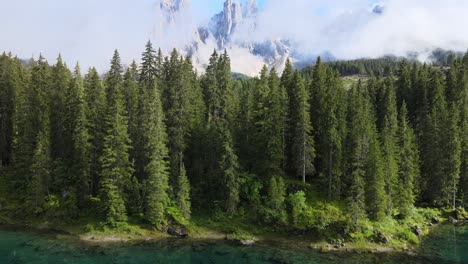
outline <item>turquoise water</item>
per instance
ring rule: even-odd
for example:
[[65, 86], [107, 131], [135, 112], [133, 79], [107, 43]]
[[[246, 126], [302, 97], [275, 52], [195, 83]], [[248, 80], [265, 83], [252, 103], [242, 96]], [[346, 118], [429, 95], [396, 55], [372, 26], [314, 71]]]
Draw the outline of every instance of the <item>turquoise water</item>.
[[222, 241], [198, 241], [171, 239], [159, 242], [128, 245], [101, 246], [84, 244], [72, 239], [58, 235], [6, 230], [0, 230], [0, 264], [7, 264], [31, 264], [59, 263], [64, 264], [124, 264], [157, 263], [220, 263], [224, 264], [235, 263], [371, 263], [468, 263], [468, 229], [445, 226], [439, 228], [431, 237], [424, 242], [421, 251], [422, 256], [411, 256], [404, 254], [329, 254], [321, 254], [314, 251], [283, 249], [264, 246], [242, 247]]

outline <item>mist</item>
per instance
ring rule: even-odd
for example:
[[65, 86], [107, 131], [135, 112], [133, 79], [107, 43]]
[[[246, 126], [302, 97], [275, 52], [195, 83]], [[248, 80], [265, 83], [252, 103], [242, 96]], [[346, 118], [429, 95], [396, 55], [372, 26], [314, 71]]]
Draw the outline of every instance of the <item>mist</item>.
[[[388, 55], [404, 56], [417, 51], [421, 60], [427, 60], [427, 55], [436, 48], [459, 51], [465, 51], [468, 47], [468, 1], [462, 0], [384, 0], [379, 2], [366, 0], [313, 0], [266, 0], [257, 16], [255, 31], [248, 27], [240, 27], [231, 37], [233, 41], [226, 47], [231, 56], [233, 71], [248, 73], [258, 72], [265, 61], [261, 57], [253, 55], [247, 46], [238, 43], [260, 43], [267, 40], [289, 40], [291, 44], [291, 54], [299, 58], [327, 53], [339, 59], [350, 59]], [[107, 70], [114, 49], [119, 49], [123, 64], [129, 64], [134, 59], [138, 61], [148, 38], [152, 41], [155, 47], [161, 47], [166, 54], [174, 47], [183, 53], [194, 40], [196, 28], [201, 25], [206, 25], [210, 17], [221, 10], [212, 10], [204, 7], [219, 6], [218, 0], [192, 0], [184, 10], [176, 15], [176, 23], [168, 24], [159, 8], [159, 0], [142, 0], [138, 1], [122, 0], [60, 0], [18, 0], [12, 1], [0, 0], [0, 7], [3, 11], [0, 17], [0, 51], [12, 52], [22, 58], [38, 57], [40, 53], [53, 64], [59, 52], [70, 67], [79, 62], [84, 69], [95, 65], [101, 73]], [[218, 47], [212, 38], [198, 48], [194, 63], [201, 72], [206, 64], [212, 51]], [[382, 11], [379, 15], [372, 11], [377, 4]]]
[[[255, 34], [246, 35], [247, 39], [258, 41], [274, 38], [291, 39], [298, 52], [305, 55], [312, 54], [321, 54], [327, 52], [340, 59], [352, 59], [364, 57], [377, 57], [385, 55], [405, 56], [410, 52], [418, 52], [422, 56], [436, 48], [459, 51], [465, 51], [468, 47], [468, 17], [466, 13], [468, 9], [468, 1], [460, 0], [449, 0], [445, 1], [433, 0], [388, 0], [379, 2], [362, 0], [350, 0], [346, 1], [330, 0], [326, 1], [322, 0], [298, 0], [285, 2], [280, 0], [268, 0], [259, 16]], [[382, 12], [378, 14], [371, 11], [378, 5]]]

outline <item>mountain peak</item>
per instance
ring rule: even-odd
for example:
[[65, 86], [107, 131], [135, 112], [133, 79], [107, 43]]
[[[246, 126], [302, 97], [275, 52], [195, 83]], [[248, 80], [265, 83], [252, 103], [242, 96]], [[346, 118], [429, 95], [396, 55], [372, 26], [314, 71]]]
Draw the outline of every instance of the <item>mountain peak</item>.
[[165, 14], [166, 20], [169, 24], [173, 24], [175, 21], [175, 17], [177, 12], [178, 12], [184, 8], [189, 5], [189, 0], [160, 0], [160, 7], [161, 11]]
[[259, 8], [258, 5], [257, 0], [249, 0], [247, 4], [245, 5], [244, 10], [244, 17], [247, 18], [255, 17], [258, 12]]

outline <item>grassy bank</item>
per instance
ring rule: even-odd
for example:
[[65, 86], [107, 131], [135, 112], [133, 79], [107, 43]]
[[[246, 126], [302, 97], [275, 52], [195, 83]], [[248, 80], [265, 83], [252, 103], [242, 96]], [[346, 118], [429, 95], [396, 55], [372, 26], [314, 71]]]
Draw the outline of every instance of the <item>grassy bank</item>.
[[[404, 220], [390, 219], [380, 222], [364, 221], [360, 229], [352, 230], [347, 230], [339, 207], [330, 209], [328, 204], [315, 213], [330, 217], [323, 226], [314, 228], [300, 228], [288, 226], [278, 226], [261, 224], [251, 220], [251, 216], [246, 214], [230, 217], [225, 215], [215, 214], [196, 215], [183, 227], [191, 239], [196, 239], [248, 241], [280, 247], [307, 248], [324, 252], [336, 251], [362, 253], [400, 251], [415, 252], [424, 236], [429, 233], [436, 220], [444, 222], [452, 212], [433, 209], [416, 209], [413, 216]], [[128, 222], [115, 228], [110, 228], [100, 221], [93, 218], [84, 218], [66, 222], [60, 220], [31, 218], [21, 220], [8, 217], [3, 213], [0, 217], [0, 224], [7, 224], [45, 230], [54, 230], [76, 237], [85, 242], [102, 244], [166, 239], [172, 237], [166, 232], [156, 231], [139, 218], [130, 218]], [[339, 210], [332, 215], [329, 210]], [[419, 237], [416, 232], [421, 232]]]

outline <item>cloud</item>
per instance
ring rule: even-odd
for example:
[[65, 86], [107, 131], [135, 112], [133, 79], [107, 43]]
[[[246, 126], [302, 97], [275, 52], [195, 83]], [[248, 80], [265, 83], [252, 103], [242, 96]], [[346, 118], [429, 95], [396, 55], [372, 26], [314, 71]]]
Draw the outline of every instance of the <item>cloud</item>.
[[372, 13], [376, 1], [360, 0], [339, 1], [335, 0], [318, 0], [314, 1], [304, 0], [289, 1], [285, 3], [280, 0], [268, 0], [259, 16], [256, 33], [245, 37], [258, 41], [271, 38], [280, 38], [293, 40], [296, 49], [303, 54], [317, 54], [328, 52], [339, 58], [349, 59], [364, 57], [376, 57], [389, 54], [405, 56], [409, 52], [424, 52], [436, 48], [451, 49], [461, 51], [468, 48], [468, 20], [466, 13], [468, 9], [468, 1], [462, 0], [448, 0], [444, 1], [434, 0], [384, 0], [379, 3], [383, 8], [382, 14]]
[[[349, 59], [364, 57], [376, 57], [389, 54], [405, 55], [409, 52], [427, 52], [435, 48], [451, 49], [464, 52], [468, 47], [468, 15], [468, 0], [383, 0], [379, 2], [375, 0], [266, 0], [257, 18], [255, 33], [248, 27], [239, 29], [233, 39], [240, 42], [261, 42], [265, 40], [291, 39], [294, 55], [307, 56], [329, 53], [338, 58]], [[40, 52], [52, 63], [60, 52], [71, 68], [78, 60], [84, 69], [94, 65], [102, 72], [108, 69], [111, 56], [115, 48], [119, 49], [123, 63], [129, 63], [134, 59], [139, 60], [147, 40], [151, 39], [156, 47], [161, 46], [166, 53], [174, 47], [183, 50], [193, 39], [194, 33], [198, 25], [207, 23], [208, 13], [199, 10], [213, 10], [216, 5], [221, 8], [220, 0], [192, 0], [191, 6], [177, 16], [178, 23], [171, 25], [164, 24], [162, 15], [158, 13], [160, 0], [79, 0], [18, 0], [12, 1], [0, 0], [2, 11], [0, 18], [0, 51], [11, 51], [22, 58], [37, 57]], [[252, 55], [245, 44], [242, 48], [231, 44], [227, 49], [231, 54], [233, 69], [242, 72], [253, 72], [260, 68], [263, 62], [262, 58]], [[213, 39], [199, 49], [199, 68], [205, 64], [216, 45]], [[381, 15], [371, 12], [376, 3], [384, 7]]]

